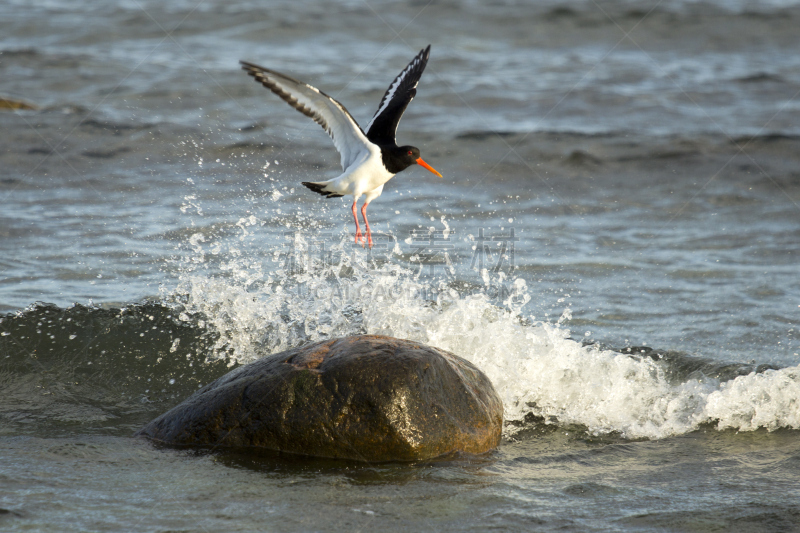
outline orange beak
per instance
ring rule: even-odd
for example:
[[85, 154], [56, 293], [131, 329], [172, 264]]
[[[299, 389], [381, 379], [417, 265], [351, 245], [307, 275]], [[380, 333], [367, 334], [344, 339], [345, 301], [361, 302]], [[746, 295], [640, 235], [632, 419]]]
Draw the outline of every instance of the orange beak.
[[416, 159], [416, 163], [421, 166], [422, 166], [439, 177], [442, 178], [443, 176], [437, 171], [429, 165], [420, 157], [421, 158]]

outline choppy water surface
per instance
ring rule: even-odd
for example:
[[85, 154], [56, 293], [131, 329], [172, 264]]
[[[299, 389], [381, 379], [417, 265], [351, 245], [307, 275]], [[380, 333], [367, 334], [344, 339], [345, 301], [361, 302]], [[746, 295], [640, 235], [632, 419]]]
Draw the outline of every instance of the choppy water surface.
[[[0, 111], [0, 311], [0, 530], [318, 530], [337, 529], [791, 531], [800, 523], [797, 477], [800, 466], [800, 275], [800, 33], [800, 6], [791, 2], [544, 2], [533, 8], [523, 3], [379, 3], [133, 2], [96, 5], [85, 2], [7, 2], [0, 6], [0, 97], [29, 103], [34, 109]], [[410, 465], [373, 465], [161, 449], [129, 437], [137, 428], [236, 365], [313, 340], [358, 333], [380, 333], [422, 341], [463, 355], [487, 373], [505, 402], [507, 425], [503, 445], [491, 455]], [[338, 97], [362, 124], [368, 121], [388, 83], [419, 49], [431, 42], [432, 59], [399, 130], [399, 141], [416, 145], [445, 179], [412, 168], [393, 179], [369, 209], [377, 246], [370, 252], [354, 245], [347, 199], [321, 201], [298, 183], [337, 175], [338, 157], [324, 132], [238, 71], [239, 58], [281, 70]]]

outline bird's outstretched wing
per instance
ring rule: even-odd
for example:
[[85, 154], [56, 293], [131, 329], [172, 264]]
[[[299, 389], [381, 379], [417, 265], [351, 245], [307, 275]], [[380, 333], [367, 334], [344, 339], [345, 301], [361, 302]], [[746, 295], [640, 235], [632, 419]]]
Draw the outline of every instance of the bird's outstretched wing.
[[430, 54], [430, 45], [424, 48], [395, 79], [386, 91], [376, 112], [366, 129], [366, 137], [375, 144], [395, 144], [396, 132], [399, 121], [408, 105], [416, 94], [416, 87], [425, 68]]
[[325, 93], [312, 86], [275, 71], [240, 60], [242, 67], [247, 73], [290, 105], [322, 126], [331, 138], [341, 157], [341, 165], [344, 171], [363, 156], [369, 153], [368, 140], [358, 124], [343, 105]]

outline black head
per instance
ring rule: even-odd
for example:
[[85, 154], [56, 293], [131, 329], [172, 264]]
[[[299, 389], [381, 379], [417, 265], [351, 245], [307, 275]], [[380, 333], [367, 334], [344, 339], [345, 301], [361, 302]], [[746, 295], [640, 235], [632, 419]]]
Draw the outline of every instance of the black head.
[[420, 151], [417, 147], [411, 146], [400, 146], [399, 149], [405, 165], [405, 168], [414, 164], [416, 164], [416, 160], [420, 158]]
[[402, 146], [398, 147], [381, 147], [383, 162], [388, 171], [394, 174], [398, 173], [415, 164], [419, 164], [440, 177], [443, 177], [439, 173], [422, 160], [419, 149], [413, 146]]

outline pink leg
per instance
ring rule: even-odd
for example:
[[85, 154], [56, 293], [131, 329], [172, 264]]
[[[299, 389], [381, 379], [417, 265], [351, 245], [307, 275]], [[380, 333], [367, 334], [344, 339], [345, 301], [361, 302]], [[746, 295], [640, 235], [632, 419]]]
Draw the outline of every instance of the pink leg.
[[356, 228], [355, 243], [358, 245], [363, 238], [358, 221], [356, 207], [357, 209], [357, 199], [354, 200], [352, 207], [352, 212], [354, 217]]
[[368, 203], [363, 203], [361, 211], [365, 223], [366, 229], [366, 235], [369, 247], [372, 248], [373, 242], [371, 236], [371, 232], [368, 221], [366, 212]]

